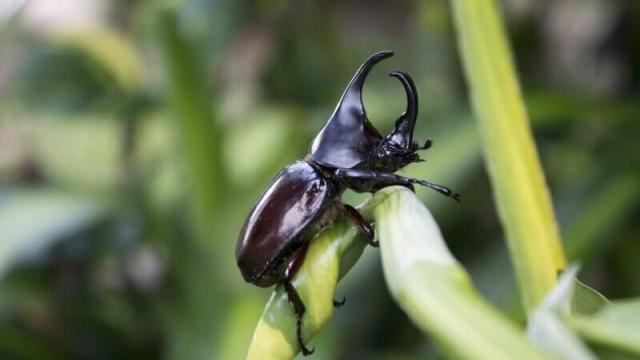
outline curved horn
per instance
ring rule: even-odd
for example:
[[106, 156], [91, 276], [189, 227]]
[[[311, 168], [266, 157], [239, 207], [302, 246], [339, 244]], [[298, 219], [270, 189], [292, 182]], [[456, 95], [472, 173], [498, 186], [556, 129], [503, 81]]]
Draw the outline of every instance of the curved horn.
[[403, 147], [407, 148], [412, 145], [414, 128], [416, 123], [418, 111], [418, 97], [415, 85], [411, 77], [406, 73], [399, 71], [390, 72], [390, 76], [398, 78], [402, 84], [405, 90], [407, 99], [407, 106], [405, 111], [396, 122], [394, 131], [389, 137], [390, 140]]
[[310, 149], [311, 159], [320, 164], [327, 166], [349, 168], [369, 159], [384, 138], [367, 118], [365, 109], [362, 100], [362, 88], [365, 80], [374, 65], [384, 59], [393, 56], [392, 51], [381, 51], [368, 58], [359, 68], [347, 86], [334, 111], [312, 143]]
[[392, 51], [380, 51], [370, 57], [362, 64], [353, 77], [344, 92], [339, 102], [335, 112], [338, 113], [342, 106], [346, 106], [351, 109], [355, 108], [359, 108], [361, 114], [366, 114], [362, 100], [362, 90], [364, 82], [366, 78], [373, 66], [382, 60], [394, 55]]

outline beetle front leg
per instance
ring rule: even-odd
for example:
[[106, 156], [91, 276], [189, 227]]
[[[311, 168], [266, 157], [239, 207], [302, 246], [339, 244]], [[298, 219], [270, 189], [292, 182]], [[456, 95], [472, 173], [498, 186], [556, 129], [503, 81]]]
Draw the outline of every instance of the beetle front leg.
[[380, 246], [378, 242], [374, 240], [375, 234], [371, 226], [353, 206], [344, 203], [345, 212], [348, 217], [351, 218], [365, 235], [368, 243], [372, 246], [376, 247]]
[[416, 184], [430, 188], [444, 195], [460, 201], [460, 194], [444, 186], [432, 183], [424, 180], [405, 177], [397, 175], [392, 173], [378, 172], [370, 170], [356, 169], [337, 169], [334, 173], [337, 179], [352, 189], [359, 192], [374, 192], [388, 186], [399, 185], [414, 189], [413, 185]]

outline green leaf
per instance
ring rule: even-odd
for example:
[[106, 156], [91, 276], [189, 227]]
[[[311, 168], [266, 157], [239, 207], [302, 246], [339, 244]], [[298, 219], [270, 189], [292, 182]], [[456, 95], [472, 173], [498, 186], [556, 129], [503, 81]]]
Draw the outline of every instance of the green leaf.
[[562, 358], [574, 360], [582, 359], [587, 360], [596, 359], [596, 357], [574, 332], [564, 324], [563, 320], [570, 315], [572, 300], [576, 286], [576, 277], [579, 267], [576, 265], [571, 265], [563, 273], [556, 286], [544, 299], [538, 308], [533, 311], [530, 315], [527, 331], [529, 338], [541, 348]]
[[495, 196], [499, 216], [505, 229], [525, 309], [534, 309], [555, 284], [557, 271], [564, 266], [565, 260], [551, 201], [535, 146], [503, 26], [495, 0], [482, 1], [470, 0], [451, 0], [462, 58], [471, 93], [486, 162]]
[[616, 301], [612, 302], [605, 306], [593, 316], [579, 315], [572, 316], [567, 320], [569, 325], [578, 333], [589, 341], [598, 344], [616, 348], [640, 355], [640, 299], [631, 299], [633, 300]]
[[466, 272], [453, 257], [447, 247], [436, 223], [429, 212], [411, 191], [402, 187], [389, 187], [377, 192], [371, 200], [381, 252], [386, 282], [396, 302], [423, 331], [432, 336], [453, 358], [468, 359], [545, 359], [545, 355], [528, 342], [518, 328], [482, 299], [474, 289]]
[[67, 235], [72, 234], [96, 222], [102, 216], [106, 214], [107, 208], [105, 204], [92, 198], [68, 194], [52, 190], [23, 190], [0, 197], [0, 279], [11, 266], [24, 257], [40, 250]]
[[126, 35], [117, 31], [112, 28], [96, 28], [88, 31], [82, 31], [66, 32], [56, 35], [55, 42], [60, 46], [75, 50], [85, 55], [101, 68], [111, 77], [117, 86], [125, 92], [132, 92], [139, 89], [141, 86], [143, 70], [142, 62], [136, 52], [135, 47], [127, 37]]
[[605, 306], [610, 303], [608, 299], [597, 291], [576, 279], [574, 293], [572, 298], [571, 309], [573, 313], [588, 315], [594, 314]]

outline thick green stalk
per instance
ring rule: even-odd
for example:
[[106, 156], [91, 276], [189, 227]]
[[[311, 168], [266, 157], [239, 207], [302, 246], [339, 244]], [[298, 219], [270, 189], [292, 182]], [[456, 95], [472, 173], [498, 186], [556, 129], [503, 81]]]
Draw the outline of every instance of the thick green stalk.
[[502, 22], [494, 0], [451, 0], [461, 52], [481, 136], [486, 165], [490, 176], [500, 219], [505, 229], [512, 260], [515, 268], [522, 299], [526, 309], [533, 309], [553, 287], [556, 281], [557, 271], [565, 265], [564, 255], [551, 201], [531, 132]]
[[[341, 220], [314, 238], [309, 247], [303, 264], [296, 274], [292, 282], [306, 306], [306, 312], [303, 318], [303, 326], [302, 330], [305, 341], [311, 339], [332, 316], [334, 309], [333, 302], [335, 290], [338, 280], [350, 269], [361, 254], [366, 244], [359, 231], [355, 226], [346, 220]], [[270, 360], [281, 359], [291, 359], [300, 351], [296, 335], [296, 318], [292, 307], [282, 286], [276, 288], [267, 304], [255, 330], [251, 344], [248, 352], [247, 359], [266, 359]]]

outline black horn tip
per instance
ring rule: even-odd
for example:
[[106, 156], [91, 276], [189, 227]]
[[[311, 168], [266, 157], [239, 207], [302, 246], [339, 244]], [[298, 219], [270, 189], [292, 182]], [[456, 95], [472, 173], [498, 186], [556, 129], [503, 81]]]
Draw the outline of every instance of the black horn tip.
[[394, 55], [393, 51], [379, 51], [368, 58], [361, 66], [358, 70], [353, 80], [359, 80], [360, 84], [364, 81], [364, 79], [373, 66], [379, 62]]
[[410, 75], [402, 71], [394, 71], [389, 74], [389, 76], [397, 78], [402, 84], [405, 90], [408, 102], [407, 107], [407, 112], [410, 116], [415, 118], [417, 116], [418, 108], [418, 99], [417, 90], [415, 84], [412, 79]]
[[416, 94], [415, 86], [415, 82], [414, 84], [413, 80], [409, 74], [405, 72], [401, 71], [394, 71], [389, 74], [390, 77], [394, 77], [400, 80], [405, 88], [406, 90], [411, 91]]
[[368, 74], [375, 64], [394, 55], [392, 51], [379, 51], [368, 58], [359, 68], [347, 87], [341, 101], [346, 97], [354, 97], [360, 100], [360, 107], [362, 107], [361, 95], [361, 91], [365, 80]]
[[383, 50], [377, 52], [370, 57], [369, 60], [374, 59], [380, 59], [380, 60], [385, 58], [390, 57], [394, 55], [394, 52], [390, 50]]

